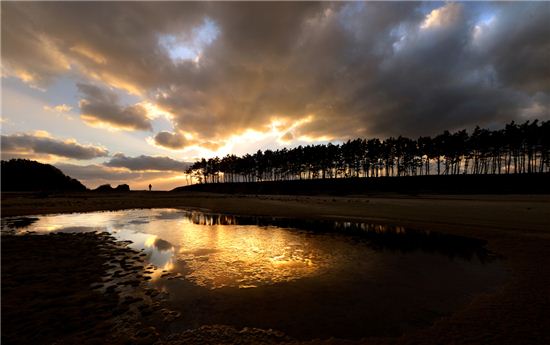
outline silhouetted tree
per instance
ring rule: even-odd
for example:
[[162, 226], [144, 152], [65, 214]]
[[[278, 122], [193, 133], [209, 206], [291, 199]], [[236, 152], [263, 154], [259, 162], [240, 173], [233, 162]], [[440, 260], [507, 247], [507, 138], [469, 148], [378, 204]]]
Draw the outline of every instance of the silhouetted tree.
[[231, 155], [221, 158], [202, 159], [194, 163], [187, 171], [198, 183], [273, 181], [281, 180], [331, 178], [395, 176], [401, 176], [442, 174], [449, 175], [466, 174], [537, 173], [550, 172], [550, 120], [542, 123], [536, 120], [519, 125], [512, 121], [501, 130], [492, 130], [476, 127], [470, 136], [466, 130], [460, 130], [453, 133], [446, 131], [434, 137], [420, 137], [416, 140], [401, 136], [397, 138], [390, 137], [382, 141], [378, 138], [349, 140], [341, 144], [328, 144], [300, 146], [289, 149], [258, 151], [254, 155], [247, 154], [241, 157]]

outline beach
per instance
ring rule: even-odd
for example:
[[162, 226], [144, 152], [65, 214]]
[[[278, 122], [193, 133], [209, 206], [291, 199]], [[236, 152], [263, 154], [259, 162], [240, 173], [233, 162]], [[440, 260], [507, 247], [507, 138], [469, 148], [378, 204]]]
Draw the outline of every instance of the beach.
[[[395, 338], [367, 338], [356, 342], [372, 344], [455, 343], [518, 344], [542, 344], [550, 342], [550, 298], [549, 293], [550, 279], [550, 195], [405, 195], [393, 194], [339, 197], [327, 196], [313, 196], [227, 195], [199, 193], [132, 192], [128, 193], [88, 193], [62, 194], [2, 193], [2, 217], [142, 208], [182, 208], [229, 214], [314, 219], [346, 220], [398, 225], [419, 229], [472, 237], [487, 241], [487, 248], [501, 257], [509, 274], [506, 282], [494, 291], [476, 296], [466, 305], [452, 315], [439, 319], [429, 327], [413, 330]], [[2, 284], [9, 284], [13, 277], [7, 274], [5, 263], [17, 259], [18, 252], [4, 249], [11, 241], [2, 241]], [[180, 336], [193, 344], [217, 332], [208, 327]], [[228, 337], [217, 341], [231, 343], [240, 337], [250, 339], [250, 335], [225, 329]], [[263, 336], [277, 342], [283, 342], [289, 339], [259, 332]], [[329, 343], [349, 342], [333, 339], [323, 341]], [[173, 335], [170, 341], [176, 342], [178, 337]]]

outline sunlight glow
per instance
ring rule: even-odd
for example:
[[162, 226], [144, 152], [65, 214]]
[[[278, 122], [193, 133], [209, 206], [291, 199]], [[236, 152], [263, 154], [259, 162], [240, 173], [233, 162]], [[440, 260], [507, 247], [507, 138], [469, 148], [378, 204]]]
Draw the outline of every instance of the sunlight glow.
[[130, 126], [118, 125], [114, 125], [111, 123], [102, 120], [97, 118], [96, 116], [87, 114], [81, 114], [80, 117], [82, 121], [89, 125], [93, 127], [104, 129], [113, 132], [124, 130], [133, 131], [134, 127]]
[[147, 114], [147, 117], [152, 120], [158, 118], [164, 118], [168, 120], [173, 120], [175, 116], [171, 113], [159, 107], [155, 104], [148, 101], [144, 101], [137, 104], [145, 109]]
[[106, 72], [102, 72], [99, 74], [95, 72], [87, 70], [89, 71], [85, 71], [88, 76], [111, 87], [123, 90], [127, 92], [132, 95], [141, 96], [142, 92], [139, 87], [126, 80], [124, 80], [110, 73]]
[[177, 256], [179, 260], [185, 261], [190, 273], [185, 277], [200, 286], [213, 289], [229, 286], [244, 288], [252, 288], [257, 286], [294, 280], [315, 275], [331, 266], [332, 262], [325, 251], [319, 248], [313, 248], [305, 237], [301, 234], [292, 233], [276, 228], [271, 228], [269, 232], [257, 226], [219, 225], [207, 216], [198, 221], [196, 214], [189, 215], [193, 221], [185, 219], [179, 226], [181, 230], [177, 242], [186, 244], [181, 246]]
[[[182, 150], [185, 153], [193, 152], [191, 159], [203, 157], [208, 158], [216, 156], [224, 156], [230, 153], [234, 153], [237, 147], [246, 147], [263, 143], [275, 142], [279, 144], [288, 144], [293, 142], [295, 137], [295, 133], [302, 126], [313, 121], [315, 117], [312, 113], [296, 120], [284, 117], [272, 117], [270, 122], [264, 126], [264, 130], [252, 129], [247, 129], [240, 133], [232, 135], [222, 141], [202, 142], [189, 146]], [[297, 140], [308, 142], [323, 141], [329, 137], [323, 137], [297, 136]], [[192, 139], [197, 142], [200, 139]]]
[[28, 83], [32, 83], [35, 81], [35, 77], [30, 73], [25, 70], [19, 69], [15, 71], [15, 75], [23, 81], [23, 82]]

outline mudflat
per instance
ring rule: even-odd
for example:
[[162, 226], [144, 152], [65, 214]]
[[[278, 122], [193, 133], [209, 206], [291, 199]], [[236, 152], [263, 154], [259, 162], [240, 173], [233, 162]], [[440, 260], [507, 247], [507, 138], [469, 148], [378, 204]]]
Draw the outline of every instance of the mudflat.
[[[2, 217], [42, 214], [163, 207], [197, 209], [229, 214], [364, 221], [393, 224], [478, 238], [487, 241], [488, 249], [504, 257], [504, 263], [509, 273], [507, 281], [494, 292], [476, 296], [471, 302], [450, 316], [439, 319], [432, 326], [408, 332], [397, 338], [370, 338], [359, 341], [371, 344], [453, 343], [516, 344], [550, 344], [550, 205], [550, 195], [420, 195], [416, 196], [392, 195], [336, 197], [328, 196], [278, 196], [230, 195], [195, 193], [143, 192], [124, 193], [35, 194], [2, 193]], [[195, 335], [189, 333], [185, 335], [186, 341], [193, 342]], [[217, 333], [209, 328], [202, 333]], [[2, 255], [3, 263], [7, 259], [4, 249]], [[335, 339], [325, 342], [334, 343], [340, 342]], [[197, 340], [205, 335], [199, 334]]]

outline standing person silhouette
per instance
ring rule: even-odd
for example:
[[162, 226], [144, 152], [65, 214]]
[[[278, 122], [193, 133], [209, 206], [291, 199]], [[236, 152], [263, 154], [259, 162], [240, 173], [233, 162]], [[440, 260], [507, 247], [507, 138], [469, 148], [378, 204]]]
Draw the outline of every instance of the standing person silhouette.
[[152, 187], [151, 183], [150, 185], [149, 183], [149, 191], [151, 191]]

